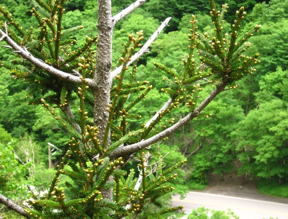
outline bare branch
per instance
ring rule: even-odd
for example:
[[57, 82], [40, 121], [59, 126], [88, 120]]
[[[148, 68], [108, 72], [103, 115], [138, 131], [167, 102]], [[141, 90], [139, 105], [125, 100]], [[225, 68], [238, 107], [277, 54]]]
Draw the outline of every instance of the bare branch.
[[[20, 46], [15, 42], [5, 33], [0, 29], [0, 33], [1, 39], [5, 40], [7, 44], [9, 44], [13, 49], [16, 52], [25, 59], [27, 60], [36, 66], [42, 69], [43, 69], [53, 75], [62, 79], [63, 80], [71, 82], [78, 84], [82, 84], [82, 80], [77, 76], [64, 72], [53, 67], [47, 64], [43, 61], [35, 57], [30, 53], [29, 53], [25, 47]], [[90, 79], [86, 79], [86, 82], [87, 80], [89, 86], [93, 88], [96, 86], [94, 82]]]
[[7, 24], [5, 20], [5, 32], [6, 34], [2, 36], [1, 35], [0, 41], [2, 41], [8, 34], [7, 28]]
[[116, 23], [120, 21], [120, 20], [128, 15], [136, 9], [142, 5], [147, 1], [145, 0], [137, 0], [137, 1], [133, 3], [129, 6], [114, 16], [112, 18], [112, 23], [114, 27]]
[[17, 154], [15, 150], [13, 148], [13, 153], [14, 153], [16, 157], [23, 166], [25, 166], [25, 164]]
[[194, 154], [203, 146], [202, 141], [197, 148], [186, 156], [184, 155], [187, 159]]
[[159, 111], [155, 113], [155, 114], [145, 125], [146, 128], [148, 128], [153, 121], [157, 119], [160, 113], [164, 111], [169, 107], [172, 102], [172, 98], [170, 98], [163, 106]]
[[[146, 172], [146, 170], [149, 166], [150, 171], [149, 171], [150, 173], [145, 176], [148, 177], [153, 174], [156, 173], [159, 168], [159, 165], [161, 165], [160, 162], [163, 162], [165, 157], [170, 153], [168, 152], [156, 162], [148, 165], [148, 162], [146, 165], [145, 170]], [[165, 168], [165, 165], [161, 167], [161, 168]], [[149, 155], [150, 157], [150, 154], [148, 151]], [[146, 155], [145, 158], [146, 160]], [[159, 142], [158, 143], [159, 145]]]
[[[172, 102], [172, 98], [170, 98], [163, 106], [158, 112], [156, 112], [154, 116], [145, 124], [145, 127], [149, 127], [152, 122], [158, 118], [159, 114], [163, 111], [164, 111], [169, 107]], [[134, 188], [134, 190], [138, 191], [142, 182], [143, 176], [144, 175], [140, 174], [139, 175], [138, 179]], [[149, 151], [148, 150], [146, 154], [145, 155], [145, 159], [144, 164], [145, 172], [148, 165], [151, 155]], [[131, 208], [132, 204], [131, 203], [126, 205], [125, 209], [127, 209]], [[120, 147], [123, 146], [122, 144]], [[167, 154], [164, 156], [165, 157]]]
[[24, 209], [20, 206], [14, 203], [13, 201], [1, 194], [0, 195], [0, 203], [2, 203], [8, 207], [9, 208], [17, 212], [21, 215], [27, 218], [30, 218], [30, 215], [24, 211]]
[[[160, 113], [164, 111], [169, 107], [172, 102], [172, 98], [170, 98], [162, 107], [159, 111], [157, 111], [153, 117], [145, 124], [145, 127], [148, 128], [153, 121], [157, 119]], [[123, 166], [130, 160], [133, 155], [130, 155], [130, 157], [125, 163]], [[147, 147], [146, 149], [151, 149]], [[150, 154], [148, 151], [147, 154]], [[122, 144], [121, 146], [123, 146]], [[148, 146], [150, 146], [149, 144]]]
[[[165, 20], [160, 26], [153, 34], [143, 46], [139, 51], [132, 56], [130, 61], [125, 65], [128, 67], [130, 65], [144, 54], [152, 43], [166, 26], [167, 26], [171, 18], [172, 17], [169, 17], [165, 19]], [[115, 69], [115, 70], [111, 72], [110, 77], [111, 80], [117, 76], [121, 71], [123, 66], [121, 66]]]
[[[12, 47], [5, 45], [1, 45], [1, 47], [8, 48], [8, 49], [12, 49]], [[1, 42], [1, 38], [0, 40]]]
[[[141, 170], [137, 181], [134, 187], [134, 190], [137, 191], [138, 191], [141, 185], [143, 179], [143, 175], [141, 174]], [[148, 164], [151, 156], [149, 150], [145, 155], [144, 167], [146, 171], [146, 167]], [[126, 205], [125, 208], [126, 210], [131, 208], [132, 207], [132, 203], [130, 203]]]
[[133, 153], [142, 149], [170, 135], [174, 132], [179, 128], [187, 123], [191, 120], [198, 116], [201, 111], [220, 93], [223, 91], [227, 84], [227, 80], [223, 80], [214, 90], [212, 90], [209, 96], [201, 103], [199, 105], [195, 110], [190, 113], [185, 117], [170, 127], [148, 139], [135, 143], [131, 145], [123, 146], [118, 147], [117, 149], [110, 154], [110, 157], [116, 157], [121, 156], [128, 153]]

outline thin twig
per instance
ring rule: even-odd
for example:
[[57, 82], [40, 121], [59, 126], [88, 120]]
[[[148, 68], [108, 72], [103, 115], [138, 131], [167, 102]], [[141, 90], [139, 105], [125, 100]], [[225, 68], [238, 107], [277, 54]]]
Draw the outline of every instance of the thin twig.
[[112, 23], [114, 27], [115, 25], [115, 24], [128, 15], [136, 9], [142, 5], [147, 1], [145, 0], [137, 0], [137, 1], [133, 3], [129, 6], [114, 16], [112, 18]]
[[202, 141], [197, 148], [193, 151], [190, 153], [188, 154], [190, 155], [186, 156], [184, 155], [187, 159], [194, 154], [203, 146]]
[[[139, 51], [132, 56], [130, 61], [126, 64], [127, 67], [131, 65], [132, 63], [138, 59], [147, 51], [149, 47], [152, 43], [166, 26], [167, 26], [171, 18], [172, 17], [169, 17], [165, 19], [165, 20], [160, 26], [151, 36], [148, 40]], [[117, 68], [113, 71], [111, 72], [110, 77], [111, 80], [117, 76], [121, 71], [123, 67], [123, 65], [121, 65], [121, 66]]]
[[[158, 118], [159, 114], [163, 111], [164, 111], [169, 107], [172, 102], [172, 98], [170, 98], [162, 107], [159, 111], [157, 111], [153, 117], [145, 124], [145, 127], [149, 127], [152, 122]], [[134, 190], [138, 191], [142, 182], [143, 178], [142, 174], [139, 174], [138, 180], [137, 181], [134, 187]], [[148, 165], [149, 159], [150, 161], [151, 156], [149, 151], [147, 151], [147, 153], [145, 155], [144, 168], [146, 169]], [[128, 209], [132, 207], [131, 203], [126, 205], [125, 209]], [[135, 156], [134, 155], [133, 153], [130, 157], [131, 159], [131, 156]], [[152, 163], [151, 165], [148, 166], [152, 166]], [[121, 144], [120, 148], [122, 146]], [[165, 157], [167, 154], [164, 156]], [[139, 172], [141, 172], [140, 170]]]
[[162, 112], [168, 109], [168, 108], [172, 102], [172, 98], [170, 98], [163, 106], [159, 111], [155, 113], [155, 114], [145, 125], [146, 128], [148, 128], [152, 122], [156, 120], [161, 112]]

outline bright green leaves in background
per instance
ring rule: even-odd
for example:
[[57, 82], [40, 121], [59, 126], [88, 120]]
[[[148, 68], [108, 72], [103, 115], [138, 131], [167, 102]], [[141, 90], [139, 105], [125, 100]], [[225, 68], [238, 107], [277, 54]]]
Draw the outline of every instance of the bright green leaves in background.
[[27, 181], [23, 179], [25, 178], [24, 177], [27, 173], [27, 169], [31, 163], [26, 166], [19, 164], [19, 163], [13, 151], [13, 145], [11, 144], [6, 144], [0, 143], [0, 192], [5, 195], [15, 200], [22, 200], [28, 197], [28, 190], [26, 186]]
[[239, 219], [239, 217], [234, 214], [231, 210], [227, 210], [227, 212], [219, 210], [211, 210], [203, 207], [199, 207], [201, 208], [195, 209], [193, 210], [191, 214], [189, 214], [188, 219]]
[[256, 94], [257, 107], [249, 112], [245, 119], [240, 122], [238, 129], [233, 134], [235, 137], [237, 144], [238, 156], [243, 165], [239, 170], [242, 173], [248, 173], [252, 176], [263, 178], [270, 178], [287, 179], [288, 175], [286, 165], [288, 153], [287, 142], [287, 127], [288, 123], [287, 98], [286, 86], [285, 86], [287, 79], [287, 71], [283, 71], [279, 67], [276, 72], [268, 74], [259, 82], [261, 91]]

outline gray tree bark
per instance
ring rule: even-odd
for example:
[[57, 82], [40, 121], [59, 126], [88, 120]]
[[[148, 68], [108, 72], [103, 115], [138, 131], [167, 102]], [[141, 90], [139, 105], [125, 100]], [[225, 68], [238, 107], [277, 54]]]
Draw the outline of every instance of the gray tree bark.
[[1, 194], [0, 195], [0, 203], [2, 203], [8, 207], [9, 208], [16, 211], [17, 212], [21, 215], [27, 218], [30, 218], [30, 215], [24, 211], [24, 209], [20, 206], [18, 205], [8, 198]]
[[[110, 100], [110, 90], [112, 81], [110, 79], [110, 74], [112, 63], [112, 41], [113, 29], [111, 9], [111, 0], [98, 0], [98, 37], [96, 58], [97, 62], [94, 76], [93, 80], [94, 79], [96, 86], [93, 90], [94, 104], [94, 123], [99, 129], [98, 138], [102, 144], [104, 139], [105, 131], [109, 115], [109, 112], [107, 111]], [[111, 189], [101, 191], [103, 195], [107, 199], [113, 200], [113, 190]], [[106, 145], [109, 145], [110, 141], [110, 133], [108, 133], [107, 140]], [[114, 181], [111, 176], [108, 181]]]
[[110, 91], [111, 85], [110, 74], [112, 62], [112, 37], [113, 31], [111, 11], [111, 0], [98, 0], [98, 34], [97, 51], [96, 58], [97, 62], [94, 77], [94, 79], [96, 86], [93, 90], [94, 102], [94, 124], [98, 127], [100, 132], [98, 137], [101, 142], [103, 141], [104, 134], [109, 114], [107, 110], [110, 99]]

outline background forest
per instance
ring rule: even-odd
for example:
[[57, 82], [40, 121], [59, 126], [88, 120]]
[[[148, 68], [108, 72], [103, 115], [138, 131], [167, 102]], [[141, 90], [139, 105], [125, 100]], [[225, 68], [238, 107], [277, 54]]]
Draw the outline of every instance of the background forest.
[[[265, 193], [272, 187], [276, 195], [288, 196], [283, 190], [288, 187], [288, 128], [288, 113], [287, 109], [288, 99], [288, 27], [288, 0], [254, 1], [235, 0], [225, 1], [216, 0], [219, 5], [228, 2], [230, 9], [225, 18], [227, 22], [226, 28], [227, 32], [231, 27], [227, 23], [235, 19], [235, 11], [244, 5], [248, 15], [242, 29], [243, 33], [258, 24], [262, 24], [259, 34], [251, 39], [251, 53], [259, 51], [261, 63], [256, 66], [257, 72], [253, 75], [249, 75], [237, 82], [238, 88], [220, 94], [205, 110], [204, 115], [211, 115], [198, 118], [173, 134], [169, 139], [160, 143], [159, 156], [165, 156], [164, 161], [166, 166], [187, 158], [187, 162], [179, 173], [178, 181], [174, 182], [175, 193], [183, 192], [188, 189], [203, 189], [208, 182], [207, 173], [223, 174], [235, 170], [235, 161], [239, 160], [241, 164], [237, 166], [238, 173], [258, 181], [260, 190]], [[9, 177], [9, 183], [3, 188], [0, 181], [0, 191], [15, 200], [20, 199], [27, 196], [26, 184], [36, 186], [39, 190], [47, 188], [54, 172], [48, 165], [48, 143], [55, 145], [57, 149], [53, 148], [52, 155], [52, 165], [56, 166], [60, 162], [60, 158], [68, 148], [68, 140], [72, 138], [61, 125], [57, 123], [43, 107], [33, 105], [26, 81], [15, 81], [15, 76], [11, 76], [6, 68], [0, 67], [0, 147], [1, 155], [0, 164], [0, 179]], [[137, 106], [134, 113], [143, 116], [135, 119], [135, 123], [145, 123], [162, 106], [154, 104], [164, 102], [168, 98], [160, 89], [166, 81], [160, 82], [155, 80], [165, 77], [160, 70], [155, 72], [153, 62], [160, 62], [166, 66], [172, 68], [181, 69], [180, 60], [188, 52], [183, 49], [188, 47], [187, 35], [189, 31], [186, 27], [193, 13], [197, 16], [199, 32], [213, 32], [211, 19], [209, 15], [209, 5], [207, 1], [175, 0], [150, 0], [124, 20], [118, 23], [113, 35], [114, 46], [113, 53], [113, 64], [121, 56], [123, 44], [128, 34], [142, 30], [145, 36], [150, 36], [153, 32], [166, 17], [173, 16], [170, 24], [151, 46], [149, 52], [138, 61], [138, 73], [135, 77], [144, 77], [153, 84], [153, 89], [142, 104]], [[68, 28], [82, 25], [84, 28], [68, 36], [80, 42], [84, 41], [86, 35], [91, 37], [98, 34], [94, 23], [97, 19], [96, 0], [70, 0], [66, 5], [66, 15], [63, 21], [64, 27]], [[36, 25], [35, 20], [31, 20], [30, 1], [22, 0], [0, 0], [0, 6], [7, 5], [14, 16], [25, 24], [26, 29]], [[112, 0], [113, 10], [118, 11], [130, 4], [135, 0]], [[187, 112], [178, 110], [175, 114], [170, 114], [171, 118], [183, 118]], [[0, 49], [0, 60], [8, 60], [10, 54]], [[132, 163], [127, 165], [126, 170], [137, 167]], [[9, 169], [1, 168], [9, 162]], [[32, 103], [27, 105], [27, 99]], [[12, 192], [17, 188], [17, 192]]]

